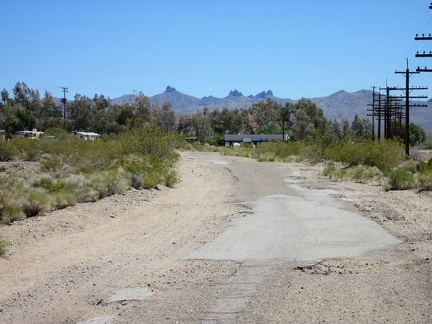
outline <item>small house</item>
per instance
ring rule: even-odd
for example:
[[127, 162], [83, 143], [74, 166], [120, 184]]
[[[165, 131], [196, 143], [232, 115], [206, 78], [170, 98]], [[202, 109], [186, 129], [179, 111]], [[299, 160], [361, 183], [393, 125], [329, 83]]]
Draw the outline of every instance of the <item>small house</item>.
[[74, 137], [79, 139], [86, 140], [94, 140], [100, 137], [101, 137], [101, 135], [97, 133], [93, 132], [82, 132], [74, 131]]

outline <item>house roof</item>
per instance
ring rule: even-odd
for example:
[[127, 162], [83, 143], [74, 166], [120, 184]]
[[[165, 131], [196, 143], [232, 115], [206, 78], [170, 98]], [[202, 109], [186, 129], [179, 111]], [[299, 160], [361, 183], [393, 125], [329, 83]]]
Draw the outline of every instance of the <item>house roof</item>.
[[226, 134], [225, 137], [225, 141], [233, 142], [256, 142], [269, 141], [273, 141], [282, 140], [283, 138], [282, 134]]
[[96, 137], [101, 136], [100, 134], [93, 132], [77, 132], [75, 133], [83, 136], [91, 136]]

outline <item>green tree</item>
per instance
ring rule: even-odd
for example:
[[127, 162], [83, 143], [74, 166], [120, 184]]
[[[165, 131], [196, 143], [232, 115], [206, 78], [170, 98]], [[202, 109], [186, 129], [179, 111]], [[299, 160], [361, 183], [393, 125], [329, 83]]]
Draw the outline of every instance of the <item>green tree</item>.
[[351, 126], [351, 129], [353, 132], [354, 137], [358, 140], [361, 139], [371, 139], [372, 133], [372, 127], [371, 122], [367, 119], [361, 119], [356, 113], [355, 116]]
[[83, 96], [79, 94], [76, 94], [72, 103], [68, 105], [71, 122], [71, 130], [78, 131], [89, 131], [93, 128], [97, 114], [95, 109], [90, 98], [86, 96]]
[[45, 130], [49, 128], [62, 127], [63, 121], [61, 110], [57, 106], [51, 93], [46, 91], [42, 100], [40, 107], [36, 113], [35, 111], [35, 116], [37, 120], [36, 126], [38, 129]]
[[17, 82], [14, 88], [13, 87], [14, 98], [14, 102], [15, 104], [19, 104], [26, 109], [29, 109], [30, 105], [31, 97], [31, 92], [28, 86], [23, 82]]
[[331, 127], [333, 135], [333, 141], [340, 141], [343, 137], [342, 125], [335, 119], [334, 120], [329, 122], [329, 126]]
[[4, 129], [5, 129], [9, 136], [14, 134], [16, 131], [23, 130], [32, 130], [36, 124], [36, 120], [32, 113], [19, 105], [10, 107], [9, 106], [10, 112], [3, 125]]
[[[425, 130], [419, 125], [414, 123], [410, 123], [409, 128], [409, 142], [410, 146], [416, 146], [422, 144], [427, 140], [427, 136]], [[405, 125], [402, 125], [402, 129], [401, 136], [403, 138], [405, 138]]]
[[200, 142], [204, 143], [205, 139], [210, 136], [211, 131], [211, 127], [210, 120], [206, 115], [205, 110], [201, 111], [202, 110], [198, 110], [192, 117], [192, 123], [194, 130], [195, 134]]
[[13, 100], [9, 97], [9, 94], [7, 90], [5, 89], [4, 88], [1, 92], [1, 100], [3, 103], [3, 105], [11, 105], [13, 104]]
[[135, 116], [133, 110], [133, 109], [130, 104], [123, 104], [125, 105], [121, 106], [120, 111], [117, 117], [117, 123], [120, 125], [130, 125], [132, 120], [136, 117]]
[[144, 123], [149, 123], [151, 120], [151, 107], [149, 97], [145, 96], [141, 91], [135, 99], [134, 112], [134, 114], [136, 118], [140, 118]]
[[179, 117], [179, 121], [177, 129], [179, 133], [187, 135], [194, 134], [195, 130], [194, 127], [193, 116], [191, 115], [182, 115]]
[[176, 128], [176, 119], [174, 110], [172, 108], [171, 104], [168, 102], [162, 103], [162, 107], [158, 106], [159, 105], [154, 106], [152, 110], [152, 114], [156, 124], [161, 127], [164, 131], [169, 132], [173, 132]]
[[326, 127], [328, 123], [324, 116], [323, 112], [321, 108], [317, 107], [315, 103], [309, 99], [301, 98], [297, 103], [293, 104], [294, 118], [293, 125], [293, 129], [295, 133], [297, 139], [303, 140], [309, 137], [313, 138], [317, 138], [323, 135], [325, 131]]
[[265, 126], [269, 124], [281, 123], [281, 119], [283, 108], [283, 106], [270, 98], [265, 99], [267, 100], [255, 103], [248, 109], [247, 114], [251, 132], [256, 133], [258, 129], [260, 129]]
[[256, 133], [259, 134], [281, 134], [282, 132], [282, 128], [278, 124], [271, 122], [257, 129]]

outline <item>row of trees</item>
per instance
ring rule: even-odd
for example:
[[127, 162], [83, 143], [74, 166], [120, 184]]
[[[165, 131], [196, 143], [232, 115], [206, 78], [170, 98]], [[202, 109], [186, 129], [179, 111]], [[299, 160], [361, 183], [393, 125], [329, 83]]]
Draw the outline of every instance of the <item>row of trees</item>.
[[268, 134], [285, 134], [295, 140], [315, 139], [326, 136], [329, 140], [339, 140], [349, 138], [371, 138], [372, 128], [370, 121], [356, 116], [351, 125], [345, 118], [340, 122], [336, 120], [330, 121], [325, 118], [322, 110], [311, 100], [303, 98], [295, 103], [287, 103], [283, 105], [269, 98], [267, 100], [256, 103], [246, 109], [238, 109], [230, 110], [226, 108], [211, 110], [205, 108], [192, 115], [180, 116], [178, 130], [184, 133], [195, 133], [202, 142], [206, 138], [231, 133]]
[[196, 136], [202, 141], [212, 137], [222, 136], [227, 133], [282, 133], [286, 134], [292, 139], [303, 140], [309, 138], [323, 137], [330, 141], [348, 138], [370, 138], [372, 134], [372, 127], [370, 121], [356, 116], [352, 123], [345, 119], [341, 121], [334, 120], [330, 121], [325, 118], [322, 110], [311, 100], [303, 98], [296, 102], [283, 105], [269, 98], [253, 105], [246, 109], [238, 109], [218, 108], [211, 111], [207, 108], [200, 110], [193, 114], [177, 116], [169, 103], [165, 103], [161, 106], [151, 104], [149, 98], [140, 93], [133, 102], [120, 105], [114, 105], [103, 95], [96, 94], [93, 98], [76, 94], [73, 101], [66, 102], [66, 118], [63, 118], [63, 106], [49, 92], [45, 92], [42, 98], [37, 90], [31, 89], [23, 82], [18, 82], [14, 88], [12, 97], [4, 88], [1, 92], [0, 115], [0, 127], [4, 129], [11, 135], [18, 130], [29, 130], [34, 128], [45, 130], [49, 128], [60, 127], [70, 131], [94, 131], [102, 134], [119, 133], [125, 128], [129, 129], [151, 123], [157, 124], [164, 130], [168, 132], [175, 131], [182, 133]]
[[24, 82], [18, 82], [13, 89], [13, 97], [4, 88], [1, 92], [0, 113], [0, 127], [5, 129], [10, 136], [17, 130], [30, 130], [34, 128], [41, 130], [58, 127], [71, 131], [93, 131], [103, 134], [118, 133], [125, 128], [131, 128], [148, 123], [156, 123], [167, 131], [175, 131], [177, 123], [175, 113], [170, 104], [166, 103], [161, 106], [151, 106], [149, 99], [140, 92], [134, 102], [121, 105], [111, 105], [109, 98], [97, 94], [92, 98], [78, 94], [74, 95], [74, 100], [67, 102], [65, 115], [63, 111], [63, 105], [48, 92], [41, 98], [38, 90], [31, 89]]

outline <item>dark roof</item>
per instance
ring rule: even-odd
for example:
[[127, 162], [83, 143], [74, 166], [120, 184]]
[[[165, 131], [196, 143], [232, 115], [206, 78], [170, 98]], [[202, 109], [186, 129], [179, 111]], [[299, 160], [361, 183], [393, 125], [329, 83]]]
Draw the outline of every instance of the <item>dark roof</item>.
[[225, 137], [225, 141], [234, 142], [254, 142], [273, 141], [282, 140], [283, 138], [282, 134], [226, 134]]

